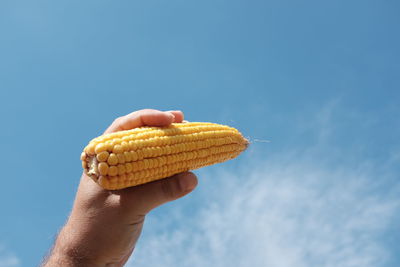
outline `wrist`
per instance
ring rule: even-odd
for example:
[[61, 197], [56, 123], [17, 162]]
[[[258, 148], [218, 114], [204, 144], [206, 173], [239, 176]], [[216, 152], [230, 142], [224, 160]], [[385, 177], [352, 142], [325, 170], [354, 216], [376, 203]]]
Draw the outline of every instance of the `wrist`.
[[63, 266], [67, 267], [90, 266], [97, 267], [106, 266], [106, 264], [102, 264], [98, 262], [98, 259], [91, 257], [84, 247], [79, 241], [74, 239], [74, 234], [68, 230], [68, 225], [65, 225], [63, 229], [60, 232], [52, 249], [47, 258], [42, 266], [44, 267]]

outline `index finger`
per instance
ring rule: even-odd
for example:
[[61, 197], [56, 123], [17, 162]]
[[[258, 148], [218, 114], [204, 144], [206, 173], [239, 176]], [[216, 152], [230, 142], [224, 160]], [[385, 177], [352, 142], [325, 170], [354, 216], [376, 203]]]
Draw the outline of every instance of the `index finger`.
[[183, 113], [180, 111], [175, 111], [163, 112], [158, 110], [150, 109], [145, 109], [136, 111], [129, 114], [116, 119], [108, 128], [104, 133], [105, 134], [118, 131], [132, 129], [137, 127], [146, 126], [167, 126], [174, 122], [181, 122], [181, 118], [183, 118]]

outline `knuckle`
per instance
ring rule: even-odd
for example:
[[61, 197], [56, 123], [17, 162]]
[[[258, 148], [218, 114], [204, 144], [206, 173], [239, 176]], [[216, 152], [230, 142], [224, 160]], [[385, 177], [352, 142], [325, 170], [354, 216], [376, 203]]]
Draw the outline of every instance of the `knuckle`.
[[122, 116], [120, 117], [116, 117], [118, 118], [114, 119], [113, 123], [117, 123], [122, 122], [120, 121], [124, 118]]
[[118, 117], [115, 119], [114, 120], [112, 123], [113, 126], [118, 127], [123, 123], [123, 119], [124, 117], [122, 116], [120, 117]]
[[155, 112], [159, 112], [159, 110], [153, 109], [142, 109], [137, 112], [140, 114], [146, 114]]

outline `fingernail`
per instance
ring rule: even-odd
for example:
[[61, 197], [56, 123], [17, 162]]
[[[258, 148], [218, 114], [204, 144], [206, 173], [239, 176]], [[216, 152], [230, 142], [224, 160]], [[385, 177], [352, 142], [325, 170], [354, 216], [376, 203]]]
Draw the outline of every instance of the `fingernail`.
[[175, 119], [175, 115], [169, 112], [167, 112], [168, 115], [172, 120]]

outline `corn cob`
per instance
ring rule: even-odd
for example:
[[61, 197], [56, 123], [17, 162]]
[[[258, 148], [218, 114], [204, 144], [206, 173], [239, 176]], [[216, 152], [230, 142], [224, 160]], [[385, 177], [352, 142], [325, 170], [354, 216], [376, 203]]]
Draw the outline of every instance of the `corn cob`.
[[186, 123], [174, 123], [167, 127], [141, 127], [130, 130], [121, 131], [100, 136], [90, 141], [81, 154], [82, 166], [86, 174], [105, 189], [114, 190], [142, 184], [171, 176], [178, 173], [226, 161], [234, 158], [247, 148], [248, 142], [236, 128], [212, 123], [188, 122]]

